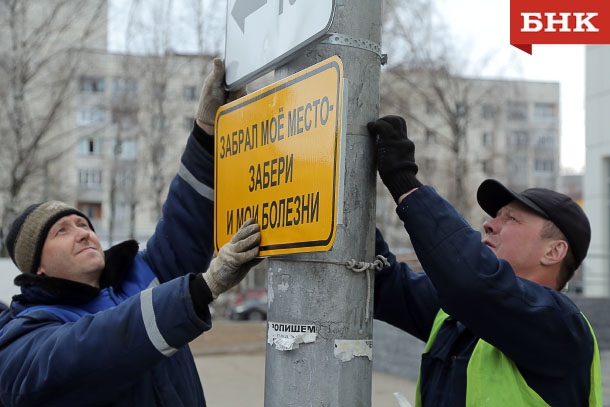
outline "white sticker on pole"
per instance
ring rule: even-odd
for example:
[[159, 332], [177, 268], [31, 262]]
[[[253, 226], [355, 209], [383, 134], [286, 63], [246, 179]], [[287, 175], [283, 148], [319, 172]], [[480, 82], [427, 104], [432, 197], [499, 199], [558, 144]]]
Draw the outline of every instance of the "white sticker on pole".
[[344, 362], [346, 362], [356, 357], [368, 357], [369, 360], [372, 360], [372, 354], [373, 340], [335, 340], [334, 345], [334, 356]]
[[268, 322], [268, 329], [267, 342], [276, 349], [282, 351], [287, 351], [297, 349], [301, 343], [310, 343], [315, 342], [317, 335], [317, 330], [315, 325]]

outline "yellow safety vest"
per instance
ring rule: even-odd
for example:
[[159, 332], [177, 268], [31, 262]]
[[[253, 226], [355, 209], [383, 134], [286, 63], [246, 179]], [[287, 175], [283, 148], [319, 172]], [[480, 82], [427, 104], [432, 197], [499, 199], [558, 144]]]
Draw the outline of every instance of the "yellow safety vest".
[[[475, 346], [467, 367], [466, 407], [504, 407], [508, 406], [539, 407], [548, 405], [525, 381], [515, 363], [495, 347], [480, 339]], [[594, 341], [594, 353], [591, 368], [591, 385], [589, 397], [589, 407], [602, 407], [602, 394], [599, 351], [596, 338], [587, 319]], [[440, 328], [449, 315], [442, 310], [439, 310], [432, 327], [431, 333], [425, 349], [425, 353], [429, 352]], [[419, 378], [418, 379], [416, 394], [416, 407], [422, 407]], [[493, 372], [493, 374], [485, 374], [485, 372]]]

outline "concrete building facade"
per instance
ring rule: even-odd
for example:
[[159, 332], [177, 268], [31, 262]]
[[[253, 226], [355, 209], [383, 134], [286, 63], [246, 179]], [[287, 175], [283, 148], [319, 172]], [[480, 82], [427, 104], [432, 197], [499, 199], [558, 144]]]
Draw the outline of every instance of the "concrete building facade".
[[180, 156], [193, 124], [201, 87], [210, 57], [177, 55], [159, 56], [143, 56], [123, 55], [92, 51], [82, 51], [83, 67], [75, 81], [76, 85], [69, 114], [76, 123], [77, 129], [71, 152], [73, 168], [65, 167], [65, 176], [76, 199], [76, 205], [96, 222], [102, 239], [109, 245], [130, 237], [145, 242], [154, 230], [169, 184], [178, 167]]
[[[560, 88], [558, 82], [546, 82], [465, 78], [443, 78], [447, 82], [439, 89], [439, 81], [427, 73], [416, 74], [416, 78], [386, 72], [382, 79], [382, 114], [397, 114], [406, 117], [409, 136], [416, 144], [416, 158], [419, 168], [418, 178], [423, 182], [433, 186], [457, 208], [473, 227], [482, 230], [482, 224], [488, 216], [479, 207], [476, 201], [476, 189], [485, 178], [496, 178], [517, 192], [532, 186], [558, 189], [560, 176]], [[382, 226], [391, 247], [398, 248], [409, 258], [410, 246], [404, 244], [405, 232], [394, 211], [395, 204], [383, 186], [378, 184], [378, 223]]]
[[585, 118], [586, 140], [586, 173], [584, 177], [584, 203], [586, 212], [590, 219], [592, 227], [592, 236], [590, 248], [583, 267], [583, 288], [585, 296], [594, 297], [610, 297], [610, 291], [610, 77], [608, 73], [610, 69], [610, 45], [587, 45], [586, 50], [585, 81]]

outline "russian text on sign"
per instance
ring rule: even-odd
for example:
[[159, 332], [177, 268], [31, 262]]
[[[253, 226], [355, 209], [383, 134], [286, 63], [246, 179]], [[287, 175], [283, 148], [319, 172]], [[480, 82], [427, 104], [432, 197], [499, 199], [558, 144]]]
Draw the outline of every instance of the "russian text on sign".
[[342, 96], [342, 65], [340, 59], [335, 56], [220, 108], [216, 117], [215, 178], [215, 245], [217, 249], [229, 239], [248, 218], [255, 218], [261, 226], [261, 255], [280, 254], [328, 250], [332, 245], [336, 233], [341, 132]]

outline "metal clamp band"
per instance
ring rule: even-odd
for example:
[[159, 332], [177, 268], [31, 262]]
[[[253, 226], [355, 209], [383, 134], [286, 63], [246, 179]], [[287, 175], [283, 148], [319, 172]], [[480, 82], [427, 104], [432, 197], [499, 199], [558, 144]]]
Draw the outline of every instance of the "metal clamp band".
[[326, 38], [320, 42], [321, 44], [343, 45], [366, 50], [374, 53], [380, 58], [382, 66], [387, 63], [387, 54], [382, 54], [380, 45], [372, 41], [366, 39], [354, 37], [348, 35], [336, 33], [328, 33]]

